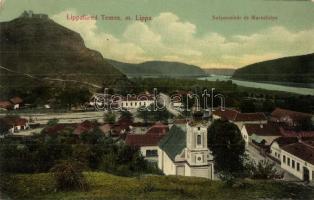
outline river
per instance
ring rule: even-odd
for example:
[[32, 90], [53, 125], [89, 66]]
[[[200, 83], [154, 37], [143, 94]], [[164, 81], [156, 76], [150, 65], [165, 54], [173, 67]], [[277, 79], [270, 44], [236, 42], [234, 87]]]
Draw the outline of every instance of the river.
[[232, 82], [240, 86], [265, 89], [267, 90], [280, 91], [281, 91], [299, 94], [304, 95], [314, 95], [314, 88], [295, 87], [291, 86], [287, 86], [275, 84], [267, 83], [262, 83], [249, 81], [235, 80], [230, 77], [231, 76], [215, 75], [211, 75], [213, 76], [198, 78], [200, 80], [217, 81], [215, 80], [223, 81], [232, 80]]

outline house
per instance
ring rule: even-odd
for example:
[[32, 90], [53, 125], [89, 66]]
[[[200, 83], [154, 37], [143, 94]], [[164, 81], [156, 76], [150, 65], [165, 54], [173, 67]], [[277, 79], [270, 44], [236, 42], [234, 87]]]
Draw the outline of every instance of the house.
[[120, 107], [128, 109], [137, 109], [144, 106], [145, 107], [147, 107], [155, 102], [155, 97], [152, 95], [145, 93], [144, 94], [129, 96], [123, 98], [120, 102]]
[[27, 119], [21, 118], [17, 116], [8, 116], [6, 117], [0, 118], [0, 124], [1, 124], [8, 128], [8, 130], [7, 130], [9, 134], [13, 134], [22, 130], [29, 128], [29, 124]]
[[270, 120], [276, 122], [280, 122], [286, 124], [287, 126], [294, 127], [301, 125], [304, 121], [312, 121], [312, 124], [314, 119], [312, 114], [305, 113], [288, 110], [286, 109], [276, 108], [271, 114]]
[[23, 101], [24, 100], [19, 97], [14, 97], [10, 99], [10, 101], [13, 105], [13, 109], [19, 109], [22, 105]]
[[1, 100], [0, 103], [0, 110], [8, 110], [13, 109], [13, 104], [9, 101], [5, 100]]
[[162, 138], [166, 135], [169, 130], [169, 129], [168, 125], [166, 125], [160, 122], [156, 122], [153, 126], [149, 128], [145, 134], [129, 134], [126, 136], [125, 143], [128, 145], [140, 148], [141, 154], [148, 160], [157, 162], [158, 160], [158, 144]]
[[277, 138], [271, 143], [270, 148], [270, 156], [276, 160], [276, 161], [281, 162], [281, 151], [282, 147], [283, 147], [290, 144], [296, 143], [298, 142], [298, 138], [296, 137], [281, 137]]
[[242, 136], [246, 143], [247, 144], [251, 142], [252, 142], [265, 145], [269, 145], [277, 138], [281, 136], [281, 132], [279, 127], [278, 124], [274, 123], [270, 123], [264, 124], [265, 123], [262, 123], [258, 124], [246, 124], [242, 126], [241, 132]]
[[222, 119], [230, 121], [234, 121], [238, 113], [240, 113], [240, 112], [234, 109], [228, 108], [223, 109], [220, 107], [216, 108], [218, 109], [213, 110], [213, 119]]
[[241, 130], [243, 125], [248, 124], [258, 124], [258, 125], [262, 124], [266, 124], [267, 122], [267, 118], [264, 113], [263, 113], [257, 112], [259, 113], [237, 113], [237, 114], [234, 119], [235, 120], [231, 120], [231, 122], [235, 123], [239, 128]]
[[214, 166], [212, 157], [210, 152], [207, 146], [207, 129], [209, 125], [208, 122], [194, 121], [188, 123], [184, 126], [173, 125], [170, 129], [167, 135], [160, 141], [158, 151], [158, 167], [162, 170], [164, 174], [169, 175], [176, 175], [187, 176], [202, 177], [210, 179], [214, 179]]
[[77, 125], [73, 132], [73, 134], [78, 135], [82, 135], [80, 134], [91, 132], [93, 130], [94, 130], [95, 127], [97, 127], [97, 122], [93, 122], [86, 120], [85, 121]]
[[314, 140], [312, 139], [313, 140], [301, 141], [284, 146], [281, 149], [281, 168], [292, 174], [297, 177], [301, 180], [306, 181], [314, 181]]
[[222, 119], [227, 120], [231, 122], [236, 124], [239, 128], [241, 130], [243, 125], [246, 124], [262, 124], [260, 123], [266, 124], [267, 122], [267, 118], [264, 113], [256, 112], [258, 113], [242, 113], [234, 109], [228, 108], [223, 109], [220, 107], [213, 111], [213, 119]]

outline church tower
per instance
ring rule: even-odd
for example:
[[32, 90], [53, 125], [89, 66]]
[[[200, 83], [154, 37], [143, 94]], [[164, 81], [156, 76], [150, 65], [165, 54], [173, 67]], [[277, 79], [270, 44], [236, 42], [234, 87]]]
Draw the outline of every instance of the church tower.
[[210, 158], [210, 154], [207, 143], [207, 130], [210, 124], [210, 121], [204, 120], [200, 118], [194, 117], [193, 121], [190, 122], [186, 124], [186, 154], [187, 162], [188, 162], [190, 166], [203, 166], [208, 165], [208, 161]]

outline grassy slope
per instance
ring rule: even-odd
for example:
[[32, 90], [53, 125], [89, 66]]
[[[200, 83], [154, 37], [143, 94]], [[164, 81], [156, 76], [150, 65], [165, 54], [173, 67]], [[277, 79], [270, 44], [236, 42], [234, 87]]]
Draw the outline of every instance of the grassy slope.
[[[12, 199], [75, 199], [164, 199], [230, 199], [237, 200], [269, 198], [278, 199], [288, 198], [295, 199], [311, 199], [314, 195], [313, 188], [306, 187], [292, 184], [268, 181], [244, 181], [237, 187], [227, 187], [222, 182], [216, 181], [209, 181], [205, 179], [184, 177], [164, 176], [160, 176], [137, 178], [128, 178], [115, 176], [105, 173], [88, 172], [86, 175], [91, 186], [89, 192], [56, 192], [54, 187], [53, 180], [48, 174], [20, 175], [16, 175], [14, 179], [14, 190], [10, 192]], [[144, 191], [144, 188], [150, 185], [153, 186], [151, 191]]]

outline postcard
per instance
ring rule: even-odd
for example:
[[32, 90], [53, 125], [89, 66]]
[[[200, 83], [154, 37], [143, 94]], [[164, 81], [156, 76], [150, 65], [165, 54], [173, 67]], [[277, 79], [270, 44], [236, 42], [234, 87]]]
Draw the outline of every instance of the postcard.
[[314, 200], [314, 0], [77, 0], [0, 0], [0, 199], [16, 200], [55, 199], [136, 199], [140, 200], [161, 199], [220, 199], [295, 199]]

